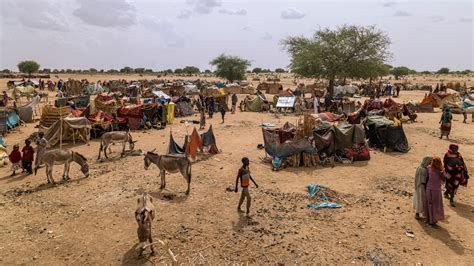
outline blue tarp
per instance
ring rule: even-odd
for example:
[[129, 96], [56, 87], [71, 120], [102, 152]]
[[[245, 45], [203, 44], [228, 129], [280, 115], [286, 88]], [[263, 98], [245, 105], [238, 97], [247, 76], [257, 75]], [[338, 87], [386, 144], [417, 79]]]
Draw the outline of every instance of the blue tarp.
[[19, 122], [19, 117], [17, 113], [15, 112], [9, 112], [8, 114], [7, 121], [7, 125], [9, 129], [11, 129], [17, 126]]
[[329, 202], [329, 200], [327, 196], [322, 191], [318, 191], [322, 188], [327, 188], [323, 186], [318, 184], [310, 184], [308, 187], [308, 192], [310, 197], [318, 196], [324, 201], [323, 203], [319, 203], [307, 204], [306, 207], [309, 208], [319, 209], [326, 208], [341, 208], [342, 206], [337, 203], [333, 202]]

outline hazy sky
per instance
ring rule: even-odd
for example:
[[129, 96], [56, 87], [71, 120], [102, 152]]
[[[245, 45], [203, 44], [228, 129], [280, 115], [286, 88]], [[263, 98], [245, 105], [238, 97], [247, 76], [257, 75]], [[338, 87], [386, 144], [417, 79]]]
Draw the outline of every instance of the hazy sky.
[[20, 60], [31, 59], [38, 61], [42, 68], [63, 68], [86, 69], [92, 67], [99, 69], [118, 69], [124, 66], [151, 68], [157, 70], [193, 65], [203, 69], [209, 68], [209, 61], [221, 53], [240, 56], [250, 60], [252, 65], [267, 68], [286, 67], [289, 62], [288, 54], [282, 49], [281, 40], [288, 36], [300, 35], [311, 36], [317, 28], [334, 27], [342, 24], [375, 25], [388, 34], [392, 41], [391, 50], [393, 54], [392, 66], [404, 65], [419, 70], [435, 70], [445, 66], [455, 70], [474, 69], [473, 16], [473, 5], [472, 1], [306, 1], [283, 1], [249, 0], [237, 1], [215, 0], [48, 0], [0, 0], [0, 67], [17, 70], [16, 65]]

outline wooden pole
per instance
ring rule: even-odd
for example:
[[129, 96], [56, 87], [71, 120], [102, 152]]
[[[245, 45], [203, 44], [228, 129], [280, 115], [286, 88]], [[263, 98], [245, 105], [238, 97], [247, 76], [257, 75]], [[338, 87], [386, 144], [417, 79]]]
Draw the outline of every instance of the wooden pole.
[[63, 132], [62, 134], [63, 129], [62, 112], [62, 108], [61, 104], [59, 104], [60, 118], [60, 149], [62, 149], [62, 142]]

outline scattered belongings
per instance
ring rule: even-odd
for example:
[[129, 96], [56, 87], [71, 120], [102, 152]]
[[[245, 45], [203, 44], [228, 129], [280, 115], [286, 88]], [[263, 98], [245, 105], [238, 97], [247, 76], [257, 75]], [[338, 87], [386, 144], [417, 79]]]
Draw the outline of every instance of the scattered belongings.
[[322, 191], [327, 187], [317, 184], [311, 184], [307, 186], [309, 197], [316, 201], [315, 203], [307, 204], [306, 207], [309, 208], [317, 209], [330, 208], [339, 208], [343, 207], [339, 204], [335, 202], [330, 202], [328, 196]]

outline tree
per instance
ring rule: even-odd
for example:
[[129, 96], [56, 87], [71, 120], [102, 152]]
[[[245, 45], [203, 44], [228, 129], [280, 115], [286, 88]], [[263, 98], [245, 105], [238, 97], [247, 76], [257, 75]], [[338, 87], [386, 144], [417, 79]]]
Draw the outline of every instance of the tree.
[[395, 79], [397, 80], [400, 78], [398, 77], [409, 75], [411, 70], [409, 68], [402, 66], [398, 66], [400, 67], [396, 67], [392, 69], [391, 68], [390, 74], [394, 75]]
[[450, 72], [449, 68], [445, 67], [441, 68], [437, 71], [437, 74], [449, 74]]
[[122, 73], [126, 73], [129, 74], [134, 72], [134, 69], [130, 67], [126, 66], [124, 68], [120, 69], [121, 74]]
[[257, 73], [257, 74], [262, 72], [262, 68], [258, 67], [257, 67], [253, 69], [252, 72], [253, 73]]
[[461, 70], [460, 74], [466, 75], [471, 73], [471, 70], [467, 69], [462, 71]]
[[105, 72], [109, 73], [119, 73], [119, 71], [115, 69], [110, 69]]
[[183, 68], [183, 73], [188, 74], [196, 74], [200, 73], [200, 69], [196, 67], [192, 66], [187, 66]]
[[0, 72], [6, 73], [10, 73], [11, 71], [8, 69], [4, 69]]
[[142, 74], [145, 72], [145, 68], [135, 68], [134, 71], [135, 73]]
[[51, 69], [47, 68], [45, 68], [41, 71], [44, 73], [51, 73]]
[[25, 73], [26, 73], [30, 76], [32, 75], [30, 74], [36, 72], [39, 70], [40, 66], [38, 63], [32, 60], [26, 60], [28, 61], [23, 61], [18, 64], [17, 66], [20, 72]]
[[234, 56], [226, 56], [225, 54], [221, 54], [210, 62], [211, 65], [216, 67], [215, 75], [219, 77], [225, 78], [232, 83], [235, 80], [241, 80], [244, 78], [247, 68], [251, 65], [250, 61]]
[[174, 70], [174, 73], [177, 74], [182, 74], [183, 73], [183, 69], [179, 68], [178, 68]]
[[392, 56], [388, 50], [390, 43], [389, 37], [381, 31], [377, 30], [374, 26], [364, 27], [344, 25], [334, 30], [328, 28], [316, 31], [312, 38], [298, 37], [289, 37], [283, 41], [283, 45], [291, 56], [290, 67], [291, 72], [308, 78], [325, 78], [329, 80], [329, 92], [332, 94], [335, 79], [358, 78], [374, 78], [382, 75], [386, 71], [385, 62]]
[[277, 73], [286, 73], [286, 70], [282, 68], [276, 68], [275, 71]]
[[91, 73], [97, 73], [98, 72], [97, 69], [93, 68], [90, 68], [88, 71]]
[[145, 71], [143, 72], [148, 73], [153, 73], [153, 70], [151, 69], [145, 69]]
[[427, 75], [431, 74], [431, 72], [426, 70], [427, 71], [422, 71], [421, 74], [423, 74]]
[[211, 73], [211, 70], [207, 69], [204, 71], [204, 73], [209, 74]]
[[172, 69], [168, 69], [163, 72], [166, 74], [173, 74], [173, 70]]

